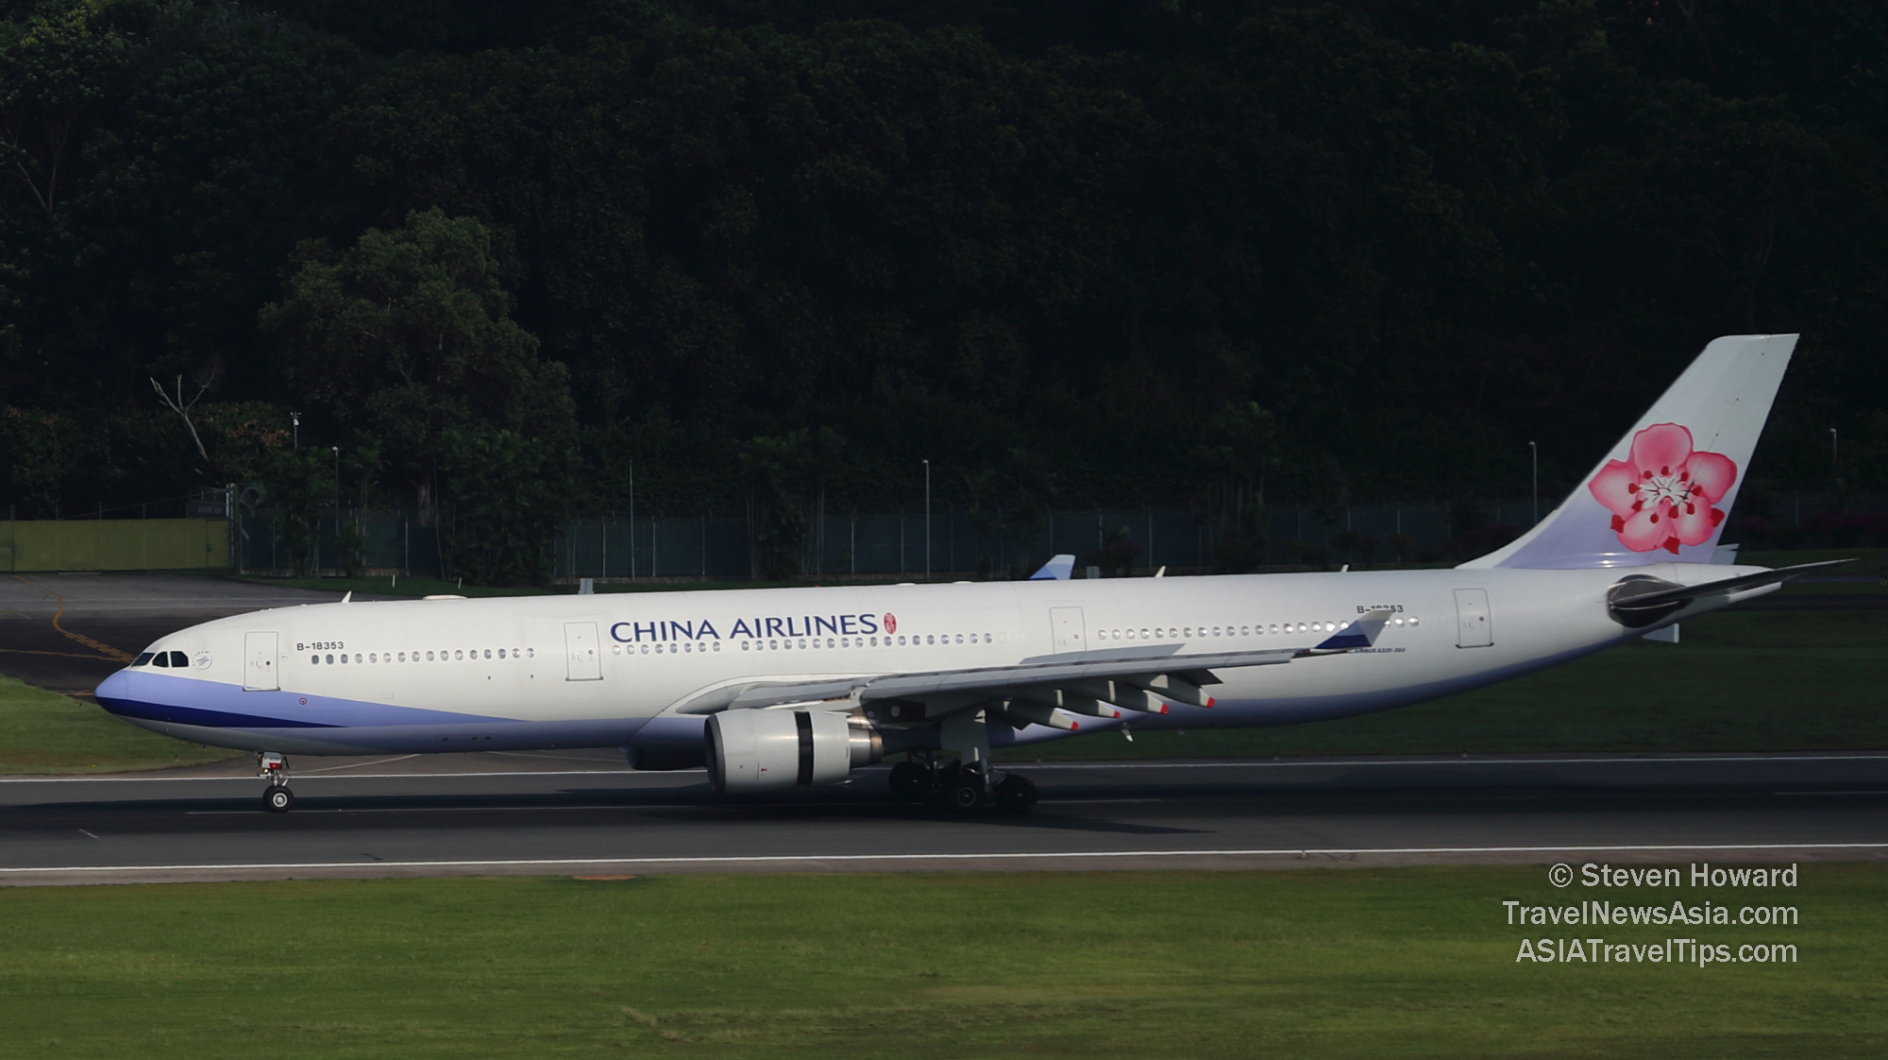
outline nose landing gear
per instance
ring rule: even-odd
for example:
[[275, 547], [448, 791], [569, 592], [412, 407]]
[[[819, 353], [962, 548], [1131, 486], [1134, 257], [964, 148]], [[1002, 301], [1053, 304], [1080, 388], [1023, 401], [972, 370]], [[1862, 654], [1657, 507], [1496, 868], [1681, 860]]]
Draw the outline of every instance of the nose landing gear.
[[265, 809], [275, 813], [284, 813], [290, 810], [294, 801], [294, 797], [288, 786], [289, 766], [285, 756], [276, 752], [257, 752], [258, 773], [269, 780], [269, 786], [265, 791], [263, 798]]

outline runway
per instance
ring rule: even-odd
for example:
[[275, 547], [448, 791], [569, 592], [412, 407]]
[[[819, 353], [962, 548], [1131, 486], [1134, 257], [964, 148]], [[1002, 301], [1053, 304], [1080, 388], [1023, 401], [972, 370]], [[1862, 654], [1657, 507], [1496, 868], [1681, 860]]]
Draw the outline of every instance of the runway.
[[1503, 756], [1217, 762], [1051, 764], [1018, 768], [1040, 784], [1044, 801], [1032, 815], [970, 814], [892, 802], [881, 769], [866, 770], [844, 785], [763, 802], [715, 797], [701, 772], [638, 773], [593, 754], [504, 759], [489, 755], [363, 762], [295, 776], [296, 810], [271, 816], [259, 806], [263, 783], [220, 764], [191, 776], [0, 780], [0, 883], [12, 885], [151, 881], [516, 874], [627, 874], [689, 872], [1215, 868], [1590, 861], [1666, 864], [1888, 859], [1888, 755]]

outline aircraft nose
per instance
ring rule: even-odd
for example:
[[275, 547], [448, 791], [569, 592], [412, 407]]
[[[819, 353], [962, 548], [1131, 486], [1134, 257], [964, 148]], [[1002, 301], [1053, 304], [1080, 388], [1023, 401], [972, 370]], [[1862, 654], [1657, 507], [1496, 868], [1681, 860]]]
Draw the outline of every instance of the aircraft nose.
[[130, 681], [129, 670], [121, 670], [108, 677], [98, 685], [94, 693], [95, 699], [102, 703], [111, 699], [123, 699]]

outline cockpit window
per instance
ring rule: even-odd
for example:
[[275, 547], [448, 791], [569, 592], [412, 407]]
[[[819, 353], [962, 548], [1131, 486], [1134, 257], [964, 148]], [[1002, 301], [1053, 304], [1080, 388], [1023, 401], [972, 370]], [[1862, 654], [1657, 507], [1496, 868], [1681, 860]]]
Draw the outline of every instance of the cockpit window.
[[154, 653], [147, 652], [139, 655], [133, 660], [132, 666], [144, 666], [150, 664], [154, 657]]
[[188, 660], [184, 652], [178, 651], [169, 651], [170, 666], [174, 668], [182, 668], [188, 666]]
[[169, 654], [165, 652], [157, 652], [152, 659], [152, 665], [160, 667], [167, 667], [171, 666]]

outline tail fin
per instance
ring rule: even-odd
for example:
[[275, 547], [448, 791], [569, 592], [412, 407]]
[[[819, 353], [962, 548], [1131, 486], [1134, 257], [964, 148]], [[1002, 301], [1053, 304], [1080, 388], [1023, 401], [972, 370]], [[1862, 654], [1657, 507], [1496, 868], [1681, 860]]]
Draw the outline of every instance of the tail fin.
[[1798, 335], [1728, 336], [1714, 340], [1562, 504], [1541, 523], [1503, 549], [1461, 565], [1470, 568], [1503, 567], [1558, 569], [1629, 567], [1665, 562], [1710, 563]]

